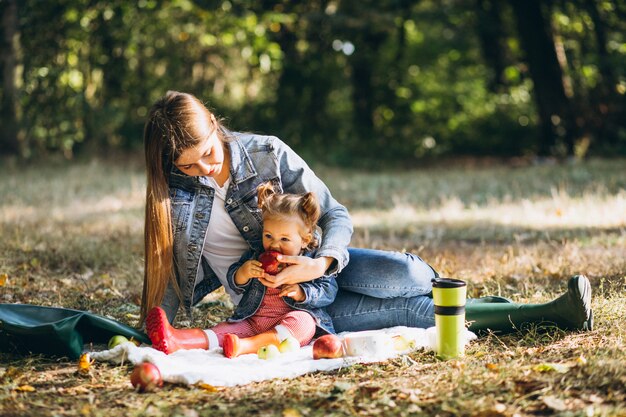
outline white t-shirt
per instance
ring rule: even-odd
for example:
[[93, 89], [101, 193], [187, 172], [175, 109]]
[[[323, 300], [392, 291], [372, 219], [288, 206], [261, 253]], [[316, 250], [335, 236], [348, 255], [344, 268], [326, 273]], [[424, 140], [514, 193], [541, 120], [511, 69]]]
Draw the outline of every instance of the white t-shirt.
[[237, 294], [229, 288], [227, 280], [227, 273], [230, 266], [239, 260], [244, 252], [249, 249], [249, 246], [238, 230], [225, 208], [226, 193], [231, 180], [229, 177], [221, 188], [214, 179], [209, 177], [210, 186], [215, 190], [213, 205], [211, 211], [207, 233], [203, 248], [203, 253], [212, 269], [216, 274], [234, 304], [237, 305], [241, 299], [242, 295]]

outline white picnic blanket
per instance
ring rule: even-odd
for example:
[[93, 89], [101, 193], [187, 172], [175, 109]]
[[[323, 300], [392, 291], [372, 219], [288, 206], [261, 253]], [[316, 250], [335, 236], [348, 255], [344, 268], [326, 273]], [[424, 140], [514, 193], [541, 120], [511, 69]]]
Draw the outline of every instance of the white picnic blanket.
[[[292, 378], [315, 371], [328, 371], [348, 366], [357, 363], [370, 363], [383, 361], [410, 351], [422, 348], [434, 350], [436, 343], [436, 328], [423, 329], [403, 327], [394, 327], [375, 331], [389, 336], [400, 335], [411, 342], [411, 347], [403, 352], [391, 349], [372, 355], [350, 356], [334, 359], [322, 359], [314, 360], [312, 354], [312, 345], [302, 347], [297, 351], [280, 354], [278, 358], [267, 360], [259, 359], [256, 354], [247, 354], [231, 359], [224, 357], [221, 348], [206, 350], [198, 349], [177, 351], [169, 355], [149, 347], [138, 347], [129, 342], [121, 344], [112, 349], [98, 352], [90, 352], [90, 357], [96, 360], [117, 363], [129, 362], [136, 364], [146, 361], [154, 363], [160, 370], [163, 380], [167, 382], [191, 385], [202, 382], [214, 386], [235, 386], [277, 378]], [[476, 338], [475, 334], [466, 329], [465, 335], [466, 343]], [[340, 337], [360, 332], [343, 332]]]

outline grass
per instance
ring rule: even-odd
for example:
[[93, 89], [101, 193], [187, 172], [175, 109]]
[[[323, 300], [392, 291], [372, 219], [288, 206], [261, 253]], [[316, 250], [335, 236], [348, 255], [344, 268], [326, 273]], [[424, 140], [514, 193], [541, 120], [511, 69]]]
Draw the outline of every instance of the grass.
[[[437, 361], [432, 353], [419, 351], [384, 363], [354, 366], [336, 371], [217, 390], [169, 385], [153, 394], [134, 394], [128, 380], [130, 367], [96, 363], [85, 377], [77, 372], [76, 363], [65, 358], [26, 357], [0, 352], [0, 415], [75, 416], [243, 416], [410, 415], [473, 416], [557, 415], [570, 416], [626, 416], [626, 169], [626, 160], [594, 160], [584, 163], [560, 166], [446, 165], [399, 172], [359, 172], [316, 168], [338, 199], [350, 209], [355, 225], [354, 246], [413, 251], [428, 261], [443, 275], [467, 279], [471, 297], [492, 294], [507, 296], [521, 302], [546, 302], [563, 291], [567, 277], [580, 272], [590, 277], [594, 291], [595, 331], [582, 333], [532, 327], [508, 336], [488, 335], [471, 344], [464, 359], [445, 362]], [[4, 162], [0, 166], [0, 273], [7, 277], [0, 287], [0, 302], [42, 304], [87, 310], [136, 325], [142, 278], [142, 247], [144, 176], [141, 164], [132, 160], [96, 161], [65, 163], [53, 161], [26, 167]], [[210, 326], [229, 315], [229, 305], [222, 292], [210, 296], [191, 325]]]

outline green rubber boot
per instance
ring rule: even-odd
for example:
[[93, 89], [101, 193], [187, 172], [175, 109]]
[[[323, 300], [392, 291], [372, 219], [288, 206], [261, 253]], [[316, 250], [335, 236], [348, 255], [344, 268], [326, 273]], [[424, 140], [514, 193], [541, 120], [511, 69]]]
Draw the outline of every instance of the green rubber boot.
[[470, 302], [466, 304], [466, 321], [470, 323], [469, 330], [476, 332], [488, 330], [500, 333], [512, 332], [521, 329], [522, 325], [531, 323], [540, 324], [552, 324], [564, 330], [593, 330], [593, 315], [591, 307], [591, 287], [588, 279], [583, 274], [569, 278], [567, 292], [551, 302], [540, 304], [520, 304], [508, 302], [500, 297], [490, 302]]

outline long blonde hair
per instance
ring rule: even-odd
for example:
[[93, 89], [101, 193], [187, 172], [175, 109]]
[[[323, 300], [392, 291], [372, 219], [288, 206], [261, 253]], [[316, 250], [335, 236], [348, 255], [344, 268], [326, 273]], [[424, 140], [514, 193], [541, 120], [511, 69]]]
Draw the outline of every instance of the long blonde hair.
[[184, 150], [197, 145], [208, 138], [216, 128], [221, 139], [223, 139], [221, 124], [202, 102], [192, 95], [173, 91], [169, 91], [152, 106], [144, 130], [144, 142], [147, 177], [144, 238], [145, 252], [145, 266], [141, 308], [140, 323], [144, 322], [147, 312], [162, 302], [168, 283], [171, 282], [179, 297], [181, 297], [180, 289], [175, 278], [173, 244], [173, 233], [168, 178], [174, 163]]
[[258, 206], [261, 210], [262, 216], [264, 220], [269, 218], [276, 219], [286, 218], [296, 216], [300, 218], [304, 225], [307, 236], [302, 236], [309, 242], [306, 248], [310, 250], [316, 248], [319, 243], [315, 237], [315, 229], [320, 216], [321, 210], [317, 197], [313, 192], [309, 192], [302, 194], [278, 194], [271, 182], [267, 182], [258, 186], [257, 190], [258, 200]]

